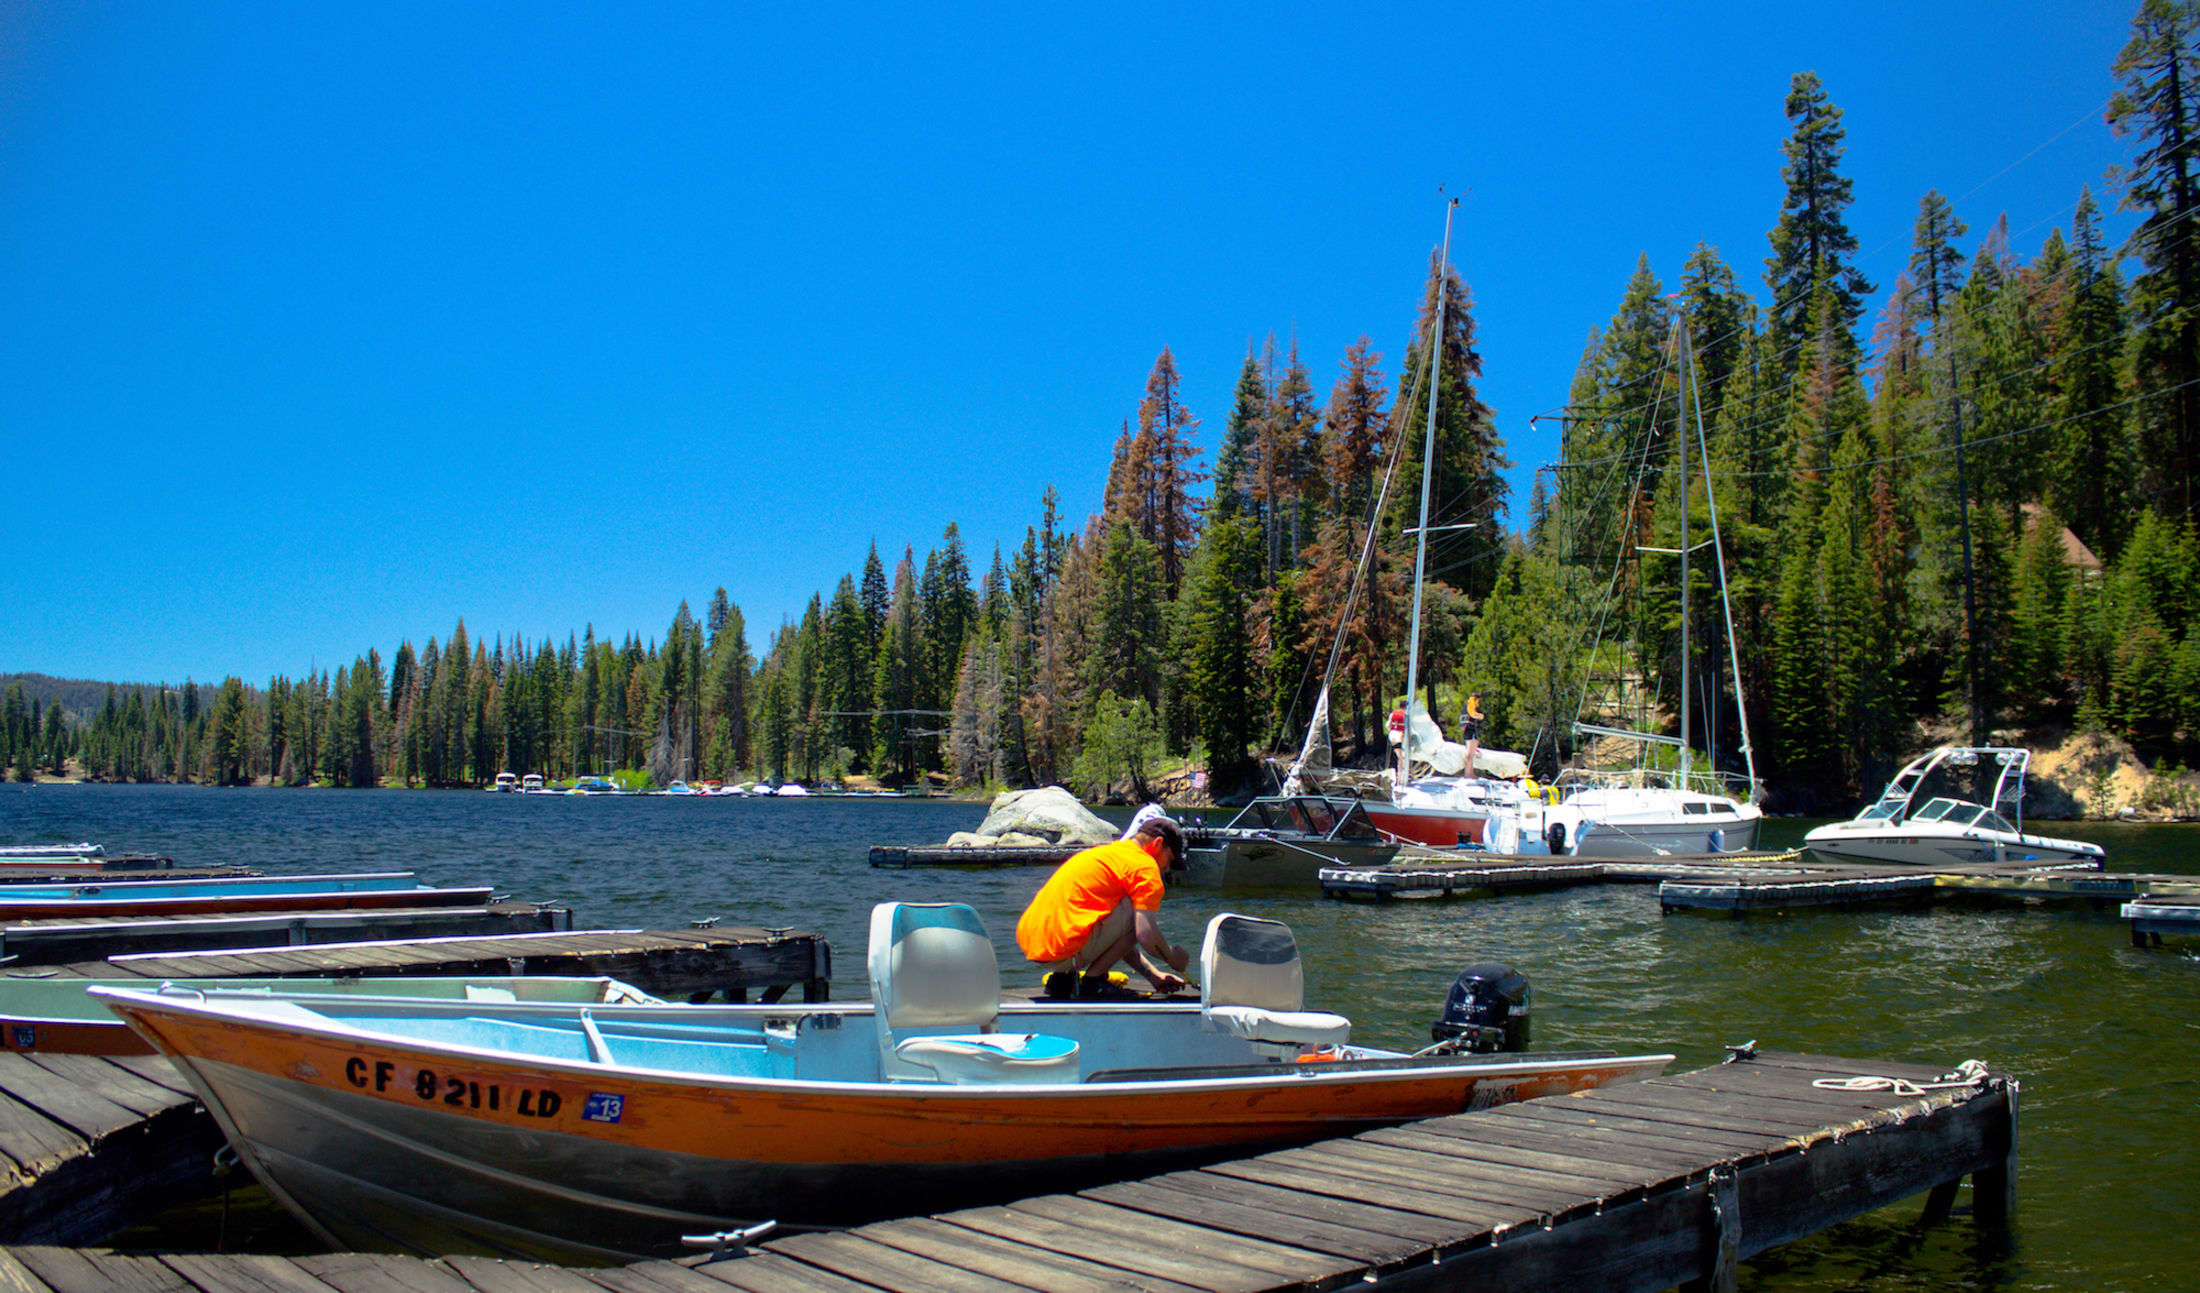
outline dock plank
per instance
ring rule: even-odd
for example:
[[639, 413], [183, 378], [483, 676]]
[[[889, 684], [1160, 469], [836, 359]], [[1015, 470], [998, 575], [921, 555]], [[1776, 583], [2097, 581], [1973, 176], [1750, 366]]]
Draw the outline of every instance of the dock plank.
[[1020, 1207], [974, 1208], [944, 1215], [939, 1219], [984, 1233], [1123, 1270], [1128, 1281], [1137, 1282], [1137, 1277], [1151, 1276], [1215, 1293], [1252, 1293], [1275, 1286], [1272, 1273], [1148, 1240], [1125, 1243], [1120, 1237]]
[[130, 1069], [110, 1062], [104, 1057], [34, 1052], [23, 1052], [23, 1058], [52, 1075], [56, 1079], [95, 1093], [100, 1097], [128, 1110], [136, 1118], [144, 1118], [175, 1105], [178, 1093], [175, 1089], [149, 1080]]
[[51, 1286], [38, 1277], [30, 1268], [15, 1255], [0, 1248], [0, 1293], [55, 1293]]
[[934, 1289], [946, 1293], [1025, 1293], [1017, 1284], [946, 1261], [911, 1253], [856, 1234], [802, 1234], [766, 1244], [767, 1249], [850, 1278], [884, 1288], [911, 1288]]
[[1459, 1224], [1419, 1213], [1202, 1171], [1184, 1171], [1150, 1179], [1144, 1185], [1198, 1197], [1209, 1197], [1282, 1216], [1345, 1226], [1364, 1233], [1387, 1235], [1423, 1246], [1440, 1244], [1459, 1235]]
[[1356, 1278], [1351, 1262], [1286, 1244], [1232, 1234], [1074, 1196], [1051, 1195], [1013, 1204], [1016, 1209], [1114, 1237], [1129, 1244], [1149, 1243], [1167, 1247], [1175, 1252], [1222, 1260], [1312, 1288], [1326, 1288]]
[[451, 1255], [440, 1260], [472, 1288], [485, 1293], [601, 1293], [603, 1286], [572, 1270], [557, 1266], [467, 1255]]
[[728, 1287], [739, 1289], [746, 1293], [876, 1293], [876, 1286], [856, 1281], [806, 1264], [788, 1257], [752, 1249], [743, 1256], [713, 1261], [690, 1267], [693, 1272], [716, 1281], [721, 1289]]
[[1363, 1201], [1391, 1209], [1418, 1213], [1463, 1224], [1473, 1234], [1531, 1220], [1539, 1215], [1538, 1210], [1513, 1204], [1489, 1204], [1450, 1194], [1368, 1178], [1343, 1176], [1321, 1165], [1280, 1161], [1272, 1154], [1212, 1165], [1202, 1170], [1219, 1175], [1351, 1201]]
[[417, 1258], [384, 1254], [334, 1253], [298, 1257], [292, 1260], [300, 1269], [343, 1293], [470, 1293], [470, 1286], [446, 1265]]
[[55, 1293], [189, 1293], [189, 1282], [154, 1258], [126, 1258], [118, 1253], [41, 1246], [12, 1249], [14, 1255]]
[[1509, 1170], [1483, 1170], [1470, 1161], [1437, 1154], [1420, 1153], [1357, 1140], [1323, 1142], [1304, 1150], [1285, 1151], [1303, 1165], [1318, 1165], [1341, 1174], [1400, 1184], [1406, 1184], [1493, 1204], [1515, 1203], [1534, 1208], [1538, 1215], [1552, 1215], [1581, 1201], [1579, 1193], [1535, 1178], [1534, 1174]]
[[315, 1278], [288, 1259], [261, 1255], [165, 1254], [158, 1258], [204, 1293], [332, 1293], [331, 1286]]
[[1190, 1286], [1145, 1276], [1134, 1281], [1121, 1269], [1003, 1239], [927, 1217], [862, 1227], [852, 1233], [935, 1260], [956, 1262], [971, 1269], [1029, 1288], [1047, 1290], [1051, 1293], [1107, 1293], [1136, 1288], [1152, 1293], [1196, 1293]]
[[1363, 1230], [1335, 1222], [1308, 1218], [1206, 1193], [1182, 1191], [1150, 1182], [1087, 1189], [1081, 1197], [1210, 1229], [1281, 1243], [1289, 1246], [1343, 1258], [1377, 1270], [1393, 1267], [1427, 1251], [1426, 1245], [1394, 1235]]

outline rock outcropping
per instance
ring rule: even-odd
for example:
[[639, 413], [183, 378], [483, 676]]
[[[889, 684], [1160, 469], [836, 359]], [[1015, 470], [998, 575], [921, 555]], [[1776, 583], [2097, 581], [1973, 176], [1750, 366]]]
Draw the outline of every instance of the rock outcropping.
[[1085, 846], [1113, 841], [1117, 836], [1116, 829], [1086, 809], [1074, 796], [1058, 785], [1002, 794], [994, 800], [987, 817], [975, 832], [958, 832], [946, 842], [951, 847], [1038, 846], [1053, 844]]

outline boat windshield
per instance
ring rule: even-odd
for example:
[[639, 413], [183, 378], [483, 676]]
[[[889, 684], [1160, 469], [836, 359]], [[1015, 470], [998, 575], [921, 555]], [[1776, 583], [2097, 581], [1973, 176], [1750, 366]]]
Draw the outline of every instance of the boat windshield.
[[1894, 810], [1900, 804], [1892, 805], [1883, 802], [1869, 806], [1859, 814], [1856, 820], [1861, 821], [1889, 820]]
[[1911, 820], [1919, 822], [1940, 820], [1959, 807], [1958, 801], [1946, 798], [1935, 798], [1913, 815]]
[[1976, 824], [1987, 829], [2014, 834], [2018, 831], [2008, 820], [1997, 813], [1989, 811], [1984, 811]]
[[1941, 819], [1949, 824], [1959, 826], [1968, 826], [1977, 822], [1986, 811], [1982, 808], [1967, 804], [1957, 804]]

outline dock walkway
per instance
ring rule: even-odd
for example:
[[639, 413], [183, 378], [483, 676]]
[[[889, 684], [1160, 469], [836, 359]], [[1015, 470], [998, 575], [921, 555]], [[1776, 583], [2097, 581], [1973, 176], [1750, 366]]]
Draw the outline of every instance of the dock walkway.
[[1925, 903], [1957, 899], [2083, 902], [2101, 904], [2151, 893], [2159, 897], [2200, 897], [2200, 877], [2151, 875], [2058, 868], [2021, 863], [1980, 863], [1932, 868], [1827, 862], [1804, 850], [1600, 859], [1529, 855], [1463, 855], [1420, 850], [1376, 867], [1325, 867], [1318, 872], [1325, 897], [1376, 900], [1436, 897], [1491, 897], [1591, 883], [1656, 883], [1662, 909], [1738, 912], [1899, 902]]
[[[1646, 1290], [1733, 1289], [1742, 1259], [1920, 1193], [1926, 1221], [1947, 1218], [1962, 1178], [1973, 1181], [1973, 1218], [1987, 1226], [2005, 1225], [2014, 1208], [2018, 1083], [1985, 1073], [1946, 1087], [1933, 1067], [1769, 1052], [1697, 1072], [1420, 1122], [1139, 1181], [831, 1233], [785, 1235], [731, 1255], [587, 1271], [459, 1256], [432, 1260], [350, 1253], [294, 1258], [173, 1254], [141, 1257], [50, 1247], [0, 1248], [0, 1290], [57, 1293], [97, 1288], [458, 1293], [697, 1293], [959, 1289], [1214, 1291], [1456, 1288]], [[1879, 1089], [1825, 1089], [1814, 1082], [1885, 1078]]]
[[524, 902], [491, 902], [477, 906], [347, 909], [177, 916], [90, 916], [0, 920], [0, 957], [18, 965], [42, 965], [101, 959], [125, 953], [176, 952], [275, 943], [297, 945], [444, 936], [480, 936], [570, 930], [572, 913], [567, 908]]

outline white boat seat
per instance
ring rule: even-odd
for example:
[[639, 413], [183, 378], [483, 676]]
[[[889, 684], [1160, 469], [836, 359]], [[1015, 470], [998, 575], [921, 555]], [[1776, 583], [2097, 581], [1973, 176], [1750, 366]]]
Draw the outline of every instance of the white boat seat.
[[1225, 912], [1214, 917], [1207, 926], [1201, 957], [1201, 1001], [1203, 1017], [1214, 1029], [1254, 1041], [1289, 1056], [1305, 1049], [1345, 1044], [1352, 1024], [1343, 1015], [1303, 1010], [1303, 971], [1294, 936], [1284, 923]]
[[1015, 1083], [1075, 1083], [1079, 1078], [1078, 1047], [1073, 1040], [1041, 1034], [1004, 1034], [998, 1031], [1000, 980], [993, 945], [975, 911], [966, 904], [882, 903], [873, 908], [868, 963], [882, 1075], [886, 1081], [925, 1081], [964, 1084]]

